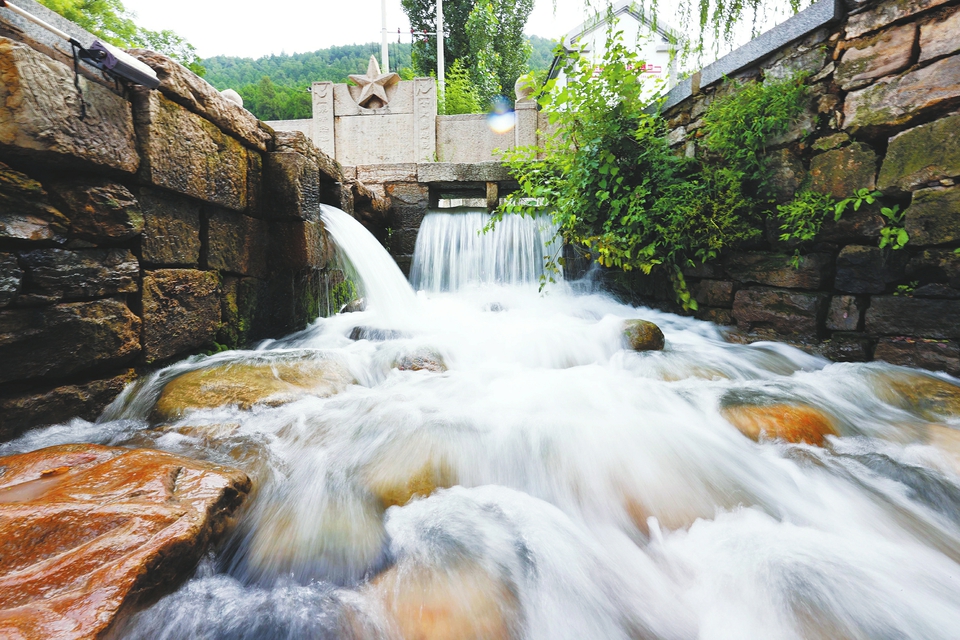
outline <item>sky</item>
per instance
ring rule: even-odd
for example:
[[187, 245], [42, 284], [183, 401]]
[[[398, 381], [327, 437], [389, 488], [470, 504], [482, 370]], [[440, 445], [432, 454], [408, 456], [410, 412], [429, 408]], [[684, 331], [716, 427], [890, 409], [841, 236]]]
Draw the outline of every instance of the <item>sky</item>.
[[[358, 44], [380, 41], [381, 32], [381, 0], [271, 0], [267, 2], [250, 0], [123, 0], [124, 6], [136, 15], [138, 25], [152, 30], [171, 29], [193, 44], [202, 58], [220, 55], [259, 57], [270, 54], [307, 52], [335, 45]], [[534, 9], [527, 23], [526, 34], [558, 39], [583, 21], [585, 16], [584, 0], [536, 0]], [[387, 29], [392, 32], [390, 42], [397, 42], [397, 28], [406, 33], [402, 40], [409, 43], [409, 24], [398, 0], [386, 0]]]

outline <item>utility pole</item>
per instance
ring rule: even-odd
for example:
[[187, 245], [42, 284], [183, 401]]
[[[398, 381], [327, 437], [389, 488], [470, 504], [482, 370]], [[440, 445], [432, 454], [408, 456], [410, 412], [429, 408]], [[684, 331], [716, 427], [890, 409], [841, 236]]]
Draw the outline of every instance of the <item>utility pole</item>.
[[389, 65], [389, 59], [387, 35], [386, 0], [381, 0], [382, 10], [382, 26], [381, 57], [381, 67], [382, 73], [386, 74], [390, 72]]
[[436, 28], [437, 36], [437, 62], [438, 96], [441, 103], [443, 102], [445, 89], [444, 70], [445, 65], [444, 54], [444, 29], [442, 0], [437, 0], [437, 23]]

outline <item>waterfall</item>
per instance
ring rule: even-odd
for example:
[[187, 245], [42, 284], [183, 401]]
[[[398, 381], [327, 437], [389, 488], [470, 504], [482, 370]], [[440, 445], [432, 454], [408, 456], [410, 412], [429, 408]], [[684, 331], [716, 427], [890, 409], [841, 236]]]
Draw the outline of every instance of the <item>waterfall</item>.
[[457, 208], [431, 211], [424, 218], [417, 238], [410, 280], [415, 289], [433, 292], [442, 291], [454, 291], [468, 284], [494, 284], [527, 285], [538, 283], [545, 274], [557, 277], [561, 275], [547, 273], [545, 266], [548, 256], [555, 256], [561, 248], [557, 226], [548, 215], [535, 218], [508, 215], [498, 223], [493, 230], [485, 233], [483, 229], [490, 221], [490, 214], [483, 209]]
[[[375, 239], [345, 213], [324, 206], [323, 222], [362, 280], [370, 310], [319, 319], [306, 330], [248, 351], [229, 351], [172, 364], [131, 385], [97, 424], [81, 420], [33, 431], [0, 446], [0, 455], [75, 441], [161, 449], [244, 469], [256, 489], [229, 538], [179, 589], [126, 620], [116, 636], [134, 640], [339, 638], [496, 638], [516, 640], [899, 638], [952, 640], [960, 625], [960, 380], [882, 363], [832, 363], [781, 343], [731, 344], [714, 325], [560, 287], [548, 296], [506, 283], [535, 283], [550, 226], [505, 219], [499, 237], [478, 235], [485, 213], [430, 214], [418, 242], [417, 286], [444, 294], [415, 294]], [[665, 350], [638, 352], [626, 347], [623, 331], [634, 318], [656, 322], [666, 339]], [[354, 333], [376, 315], [408, 318], [398, 330]]]
[[417, 301], [414, 292], [395, 262], [380, 244], [357, 220], [336, 207], [321, 204], [321, 218], [325, 227], [360, 282], [367, 309], [376, 312], [379, 318], [387, 322], [408, 320], [416, 309]]

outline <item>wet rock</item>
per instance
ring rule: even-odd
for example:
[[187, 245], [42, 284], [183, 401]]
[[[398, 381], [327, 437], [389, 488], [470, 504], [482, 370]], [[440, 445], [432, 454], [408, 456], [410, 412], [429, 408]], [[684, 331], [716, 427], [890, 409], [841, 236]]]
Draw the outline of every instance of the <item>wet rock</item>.
[[143, 337], [144, 355], [147, 362], [156, 362], [212, 343], [220, 324], [219, 278], [217, 273], [183, 269], [163, 269], [145, 272], [143, 280]]
[[[837, 148], [850, 141], [849, 135], [841, 132], [826, 136], [815, 141], [811, 146], [816, 151], [826, 151]], [[832, 110], [828, 108], [828, 112]]]
[[20, 172], [14, 170], [0, 162], [0, 239], [35, 242], [40, 241], [63, 242], [70, 223], [59, 211], [49, 204], [47, 193], [39, 182]]
[[396, 228], [419, 228], [429, 206], [430, 195], [428, 186], [417, 183], [397, 183], [386, 185], [386, 194], [391, 203], [390, 210], [395, 222], [392, 226]]
[[914, 192], [911, 204], [906, 211], [904, 225], [910, 237], [909, 243], [913, 246], [921, 246], [954, 243], [960, 240], [960, 186], [951, 188], [940, 188], [924, 189]]
[[364, 298], [359, 298], [351, 301], [345, 304], [339, 311], [339, 313], [348, 313], [359, 312], [365, 310], [365, 302]]
[[211, 269], [217, 269], [241, 275], [262, 276], [266, 269], [266, 252], [267, 244], [264, 240], [269, 237], [266, 223], [251, 217], [223, 210], [215, 210], [208, 213], [208, 226], [207, 230], [208, 244], [207, 266]]
[[256, 404], [277, 406], [291, 402], [308, 395], [327, 397], [338, 393], [355, 381], [342, 362], [318, 353], [303, 356], [225, 364], [198, 369], [184, 374], [167, 383], [156, 404], [154, 414], [160, 420], [176, 420], [188, 411], [234, 405], [246, 410]]
[[874, 391], [880, 399], [892, 405], [914, 413], [926, 420], [936, 421], [945, 417], [960, 417], [960, 387], [937, 377], [919, 372], [895, 371], [879, 371], [872, 374]]
[[907, 125], [932, 112], [950, 108], [960, 102], [960, 55], [934, 62], [930, 65], [894, 78], [884, 79], [866, 88], [848, 93], [844, 106], [844, 116], [843, 129], [853, 134], [866, 134], [883, 129]]
[[734, 283], [731, 281], [707, 280], [703, 280], [692, 288], [695, 294], [695, 298], [700, 305], [729, 308], [732, 307], [734, 291]]
[[921, 368], [934, 371], [942, 371], [955, 375], [960, 375], [960, 344], [956, 341], [924, 339], [901, 336], [903, 337], [881, 338], [874, 352], [874, 358], [891, 364]]
[[0, 76], [4, 77], [0, 91], [0, 147], [6, 154], [34, 157], [50, 161], [73, 164], [84, 163], [129, 173], [137, 170], [139, 160], [129, 102], [105, 87], [81, 76], [79, 80], [87, 115], [80, 119], [80, 98], [74, 83], [73, 69], [28, 46], [6, 38], [0, 38]]
[[273, 243], [273, 252], [278, 264], [284, 267], [296, 270], [311, 267], [318, 269], [323, 269], [331, 258], [333, 251], [328, 237], [321, 222], [308, 220], [283, 220], [271, 222], [271, 227], [274, 236]]
[[74, 418], [80, 418], [91, 421], [95, 420], [102, 412], [136, 376], [134, 369], [129, 369], [118, 375], [110, 378], [83, 383], [58, 386], [48, 390], [0, 396], [0, 441], [9, 440], [29, 429], [66, 422]]
[[200, 205], [192, 200], [157, 190], [144, 188], [140, 190], [140, 198], [145, 222], [141, 246], [143, 263], [167, 266], [198, 266], [201, 247], [200, 222]]
[[232, 134], [249, 146], [264, 152], [272, 137], [272, 130], [248, 111], [226, 97], [200, 77], [165, 55], [144, 49], [131, 49], [129, 53], [155, 71], [160, 81], [159, 91], [166, 97], [207, 118], [223, 130]]
[[953, 339], [960, 338], [960, 301], [954, 300], [925, 299], [900, 296], [873, 296], [865, 317], [865, 331], [876, 336], [893, 336], [910, 335], [924, 338], [943, 339]]
[[65, 299], [91, 298], [126, 293], [133, 293], [138, 290], [139, 264], [134, 255], [127, 249], [92, 249], [76, 251], [57, 249], [39, 249], [22, 254], [20, 260], [26, 271], [26, 280], [33, 289], [43, 294]]
[[139, 235], [144, 229], [144, 218], [138, 200], [127, 188], [122, 185], [102, 179], [89, 178], [82, 181], [70, 181], [53, 183], [47, 186], [51, 193], [64, 205], [63, 209], [69, 216], [71, 235], [92, 242], [117, 242], [131, 239]]
[[695, 316], [699, 319], [721, 325], [735, 325], [736, 323], [733, 317], [730, 309], [724, 308], [715, 308], [700, 306]]
[[442, 356], [438, 353], [429, 349], [422, 349], [411, 353], [403, 354], [394, 362], [394, 366], [401, 371], [417, 371], [424, 370], [436, 372], [445, 372], [447, 368]]
[[406, 333], [399, 331], [363, 326], [357, 326], [352, 329], [348, 337], [352, 340], [360, 340], [383, 341], [400, 339], [410, 337]]
[[783, 254], [756, 252], [758, 253], [737, 253], [729, 255], [724, 261], [724, 268], [736, 281], [747, 283], [754, 283], [778, 287], [805, 289], [818, 289], [824, 286], [833, 274], [833, 257], [827, 254], [813, 253], [801, 256], [797, 267], [793, 267], [793, 257]]
[[250, 488], [249, 479], [241, 472], [205, 462], [194, 461], [158, 451], [102, 447], [95, 445], [65, 445], [0, 459], [0, 556], [0, 636], [12, 638], [103, 638], [119, 614], [169, 590], [188, 576], [211, 543], [221, 538]]
[[367, 467], [363, 474], [365, 487], [378, 498], [385, 508], [396, 505], [403, 506], [415, 497], [427, 497], [438, 489], [451, 487], [457, 484], [457, 479], [452, 467], [441, 458], [426, 461], [418, 469], [416, 465], [425, 457], [422, 452], [410, 451], [410, 455], [399, 458], [382, 459]]
[[522, 637], [517, 624], [520, 617], [520, 604], [513, 588], [474, 563], [465, 561], [455, 566], [439, 569], [415, 566], [401, 570], [391, 568], [376, 578], [372, 584], [373, 591], [383, 602], [388, 612], [393, 616], [403, 638], [422, 640], [437, 640], [455, 638], [465, 640], [508, 640]]
[[140, 352], [140, 320], [121, 302], [109, 299], [100, 301], [59, 304], [52, 307], [0, 310], [0, 382], [32, 378], [63, 377], [96, 367], [119, 366], [131, 360]]
[[917, 28], [915, 24], [907, 24], [889, 29], [877, 35], [854, 44], [843, 52], [834, 76], [838, 84], [845, 90], [856, 89], [866, 85], [874, 80], [903, 70], [910, 66], [917, 35]]
[[925, 250], [910, 258], [906, 266], [906, 275], [908, 279], [921, 279], [929, 281], [946, 283], [953, 288], [960, 289], [960, 255], [950, 250]]
[[883, 293], [888, 283], [895, 282], [903, 277], [906, 253], [889, 251], [885, 253], [877, 247], [850, 245], [842, 249], [837, 258], [837, 269], [834, 289], [847, 293]]
[[878, 187], [884, 191], [894, 187], [904, 191], [908, 191], [931, 182], [960, 175], [960, 114], [943, 118], [905, 131], [891, 138], [878, 178]]
[[249, 343], [255, 334], [257, 323], [258, 302], [262, 281], [255, 278], [240, 278], [229, 276], [225, 276], [222, 283], [221, 310], [221, 323], [218, 333], [217, 341], [231, 348], [241, 347]]
[[8, 253], [0, 253], [0, 308], [4, 307], [12, 302], [20, 290], [23, 274], [18, 263], [16, 254]]
[[790, 200], [795, 194], [805, 178], [806, 173], [799, 158], [788, 149], [782, 149], [770, 153], [767, 158], [767, 165], [770, 175], [767, 185], [777, 200], [783, 202]]
[[842, 244], [855, 243], [866, 243], [873, 244], [878, 242], [880, 237], [880, 231], [885, 225], [885, 219], [879, 212], [877, 206], [863, 206], [857, 212], [848, 207], [839, 220], [835, 221], [832, 215], [824, 221], [820, 232], [817, 236], [817, 241]]
[[944, 284], [936, 283], [930, 283], [918, 287], [910, 294], [914, 297], [927, 298], [960, 299], [960, 290], [956, 289]]
[[850, 16], [846, 26], [846, 39], [856, 38], [908, 17], [925, 11], [931, 8], [944, 4], [950, 0], [913, 0], [906, 2], [899, 0], [887, 0], [866, 11]]
[[756, 441], [763, 439], [780, 439], [793, 443], [804, 443], [822, 446], [826, 436], [831, 435], [835, 436], [839, 435], [832, 419], [825, 413], [811, 406], [798, 403], [775, 403], [760, 405], [738, 405], [724, 406], [721, 410], [723, 417], [749, 438]]
[[832, 331], [855, 331], [859, 329], [862, 313], [862, 307], [867, 306], [855, 296], [841, 296], [832, 297], [826, 321], [826, 328]]
[[267, 212], [270, 218], [286, 218], [317, 221], [320, 214], [320, 170], [316, 163], [306, 155], [290, 151], [266, 153], [264, 164], [264, 176], [267, 187], [267, 196], [271, 203]]
[[872, 148], [862, 143], [855, 143], [847, 147], [825, 152], [812, 158], [810, 171], [813, 190], [831, 195], [836, 198], [841, 199], [851, 196], [859, 189], [874, 189], [876, 185], [877, 157]]
[[630, 349], [637, 351], [664, 350], [665, 342], [665, 338], [660, 328], [655, 323], [640, 319], [630, 319], [624, 321], [623, 328], [623, 334], [627, 344]]
[[249, 151], [236, 139], [221, 131], [216, 125], [169, 100], [157, 91], [137, 90], [134, 94], [134, 116], [142, 159], [139, 177], [145, 182], [237, 211], [243, 211], [247, 206], [248, 170], [250, 166], [248, 154], [256, 152]]
[[821, 342], [815, 352], [835, 362], [866, 362], [871, 360], [871, 340], [863, 334], [853, 333], [846, 334], [838, 332], [833, 334], [830, 339]]
[[945, 55], [951, 54], [960, 50], [960, 42], [957, 38], [957, 33], [960, 33], [960, 12], [955, 11], [941, 19], [920, 25], [920, 63]]
[[742, 331], [753, 331], [759, 329], [769, 329], [781, 335], [797, 334], [813, 336], [818, 335], [821, 322], [828, 308], [828, 295], [820, 293], [809, 293], [778, 289], [761, 288], [739, 290], [734, 297], [733, 316]]

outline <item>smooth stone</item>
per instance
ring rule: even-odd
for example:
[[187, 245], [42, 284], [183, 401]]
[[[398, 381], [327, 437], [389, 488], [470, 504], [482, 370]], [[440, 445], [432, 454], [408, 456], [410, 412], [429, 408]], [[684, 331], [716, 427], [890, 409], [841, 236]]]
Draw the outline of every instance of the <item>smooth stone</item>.
[[521, 637], [519, 626], [520, 610], [517, 594], [506, 583], [492, 576], [476, 563], [464, 562], [456, 566], [440, 569], [418, 566], [389, 569], [374, 580], [372, 586], [374, 593], [381, 598], [388, 612], [392, 614], [403, 638], [421, 640], [507, 640]]
[[326, 397], [337, 394], [355, 381], [343, 363], [320, 354], [302, 356], [265, 361], [233, 363], [202, 368], [183, 374], [166, 384], [154, 409], [154, 416], [161, 421], [176, 420], [191, 410], [207, 409], [234, 404], [244, 411], [258, 404], [277, 406], [297, 400], [308, 395]]
[[62, 640], [105, 637], [119, 614], [170, 590], [189, 575], [206, 549], [232, 525], [233, 515], [251, 488], [249, 480], [243, 472], [158, 451], [79, 444], [52, 447], [0, 459], [0, 619], [0, 638], [57, 638]]
[[838, 436], [839, 434], [830, 417], [820, 410], [808, 405], [783, 402], [774, 404], [754, 405], [740, 405], [726, 406], [721, 409], [721, 414], [742, 433], [754, 441], [765, 439], [781, 439], [791, 443], [804, 443], [822, 446], [827, 435]]
[[401, 371], [417, 371], [424, 370], [436, 372], [443, 372], [448, 369], [441, 355], [433, 350], [427, 349], [422, 349], [413, 352], [400, 355], [394, 363], [394, 366]]
[[934, 421], [947, 417], [960, 417], [960, 387], [940, 378], [918, 372], [898, 371], [876, 372], [872, 377], [874, 391], [880, 399], [887, 403], [911, 412], [925, 419]]
[[663, 350], [665, 345], [665, 338], [660, 328], [655, 323], [640, 319], [631, 319], [624, 321], [623, 334], [630, 349], [638, 351]]

